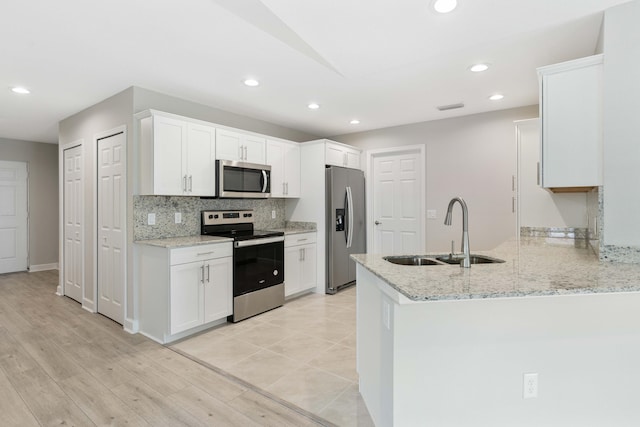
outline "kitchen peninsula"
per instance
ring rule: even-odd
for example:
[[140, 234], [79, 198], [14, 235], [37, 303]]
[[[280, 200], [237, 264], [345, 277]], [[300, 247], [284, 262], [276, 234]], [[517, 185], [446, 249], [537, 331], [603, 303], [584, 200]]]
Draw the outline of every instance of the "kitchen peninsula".
[[[392, 264], [378, 255], [353, 255], [357, 263], [357, 362], [362, 396], [377, 426], [435, 425], [440, 426], [510, 426], [637, 425], [640, 419], [635, 386], [640, 380], [640, 265], [600, 262], [584, 240], [525, 238], [505, 243], [494, 250], [482, 254], [503, 259], [506, 263], [475, 265], [469, 268], [447, 265], [404, 266]], [[535, 374], [533, 382], [525, 381], [524, 374]]]

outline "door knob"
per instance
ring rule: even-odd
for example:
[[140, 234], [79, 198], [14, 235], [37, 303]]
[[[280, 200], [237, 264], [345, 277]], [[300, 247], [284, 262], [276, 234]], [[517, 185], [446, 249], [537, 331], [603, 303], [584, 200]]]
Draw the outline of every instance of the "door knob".
[[379, 225], [382, 224], [382, 223], [376, 220], [374, 223], [375, 225]]

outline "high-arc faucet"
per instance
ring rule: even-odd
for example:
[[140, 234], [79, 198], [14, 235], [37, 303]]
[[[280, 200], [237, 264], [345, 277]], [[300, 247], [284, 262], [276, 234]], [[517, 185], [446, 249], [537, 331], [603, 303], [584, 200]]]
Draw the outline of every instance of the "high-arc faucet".
[[468, 268], [470, 267], [470, 250], [469, 246], [468, 225], [468, 211], [466, 203], [461, 197], [454, 197], [449, 203], [444, 223], [446, 225], [451, 225], [452, 221], [452, 210], [455, 202], [459, 202], [461, 206], [463, 219], [461, 248], [464, 256], [461, 262], [461, 267]]

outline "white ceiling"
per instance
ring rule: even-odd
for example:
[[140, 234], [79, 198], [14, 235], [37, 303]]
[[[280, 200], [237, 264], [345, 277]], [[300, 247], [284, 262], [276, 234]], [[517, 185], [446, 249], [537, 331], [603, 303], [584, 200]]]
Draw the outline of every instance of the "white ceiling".
[[[321, 137], [528, 105], [537, 104], [537, 67], [594, 54], [604, 9], [629, 0], [458, 0], [459, 8], [445, 16], [430, 10], [431, 0], [123, 0], [94, 1], [78, 0], [2, 0], [0, 31], [0, 137], [57, 143], [57, 123], [62, 119], [134, 85], [293, 128]], [[489, 71], [471, 74], [467, 68], [478, 61], [493, 64]], [[435, 106], [463, 102], [464, 108], [441, 113]], [[11, 93], [10, 86], [26, 86], [33, 92], [28, 96]], [[256, 77], [262, 84], [254, 89], [241, 84], [246, 77]], [[487, 97], [498, 91], [506, 97], [494, 103]], [[312, 101], [322, 105], [317, 111], [310, 110], [305, 106]], [[348, 124], [355, 117], [362, 122], [358, 125]]]

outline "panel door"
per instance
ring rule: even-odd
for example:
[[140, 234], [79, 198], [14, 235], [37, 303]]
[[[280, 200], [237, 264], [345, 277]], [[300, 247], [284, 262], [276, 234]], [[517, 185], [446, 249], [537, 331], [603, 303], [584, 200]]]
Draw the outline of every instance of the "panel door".
[[301, 188], [300, 179], [301, 181], [300, 156], [300, 146], [293, 144], [284, 144], [284, 167], [285, 175], [284, 180], [286, 184], [286, 192], [285, 196], [293, 198], [296, 197], [300, 197]]
[[251, 135], [243, 135], [244, 154], [243, 159], [247, 162], [261, 164], [266, 164], [266, 142], [265, 138], [255, 136]]
[[310, 245], [306, 245], [301, 248], [302, 252], [302, 261], [300, 265], [300, 291], [311, 289], [316, 287], [317, 272], [316, 249], [315, 243]]
[[215, 128], [206, 126], [189, 123], [187, 129], [188, 129], [186, 149], [187, 169], [187, 194], [194, 196], [215, 196]]
[[63, 213], [64, 233], [63, 260], [64, 264], [63, 271], [64, 296], [65, 295], [81, 303], [83, 296], [83, 264], [84, 243], [83, 179], [83, 156], [82, 145], [64, 150], [63, 168], [63, 180], [64, 184], [63, 193]]
[[266, 157], [267, 164], [271, 166], [271, 197], [283, 197], [285, 194], [285, 173], [284, 152], [286, 148], [285, 144], [274, 141], [268, 141], [267, 146], [267, 159]]
[[170, 327], [170, 334], [175, 334], [203, 324], [204, 319], [202, 305], [203, 289], [205, 277], [204, 262], [197, 262], [175, 265], [170, 268]]
[[125, 256], [126, 238], [125, 234], [126, 220], [126, 143], [124, 133], [119, 134], [98, 140], [98, 274], [98, 293], [97, 308], [98, 312], [122, 324], [124, 320], [124, 302], [126, 278]]
[[244, 153], [241, 146], [242, 144], [242, 136], [240, 133], [222, 129], [216, 129], [216, 148], [215, 146], [216, 153], [215, 157], [220, 160], [241, 161]]
[[285, 265], [285, 275], [284, 279], [285, 289], [285, 297], [299, 292], [301, 289], [301, 274], [302, 250], [300, 246], [294, 246], [292, 247], [288, 247], [284, 249]]
[[0, 161], [0, 273], [28, 270], [28, 254], [27, 229], [28, 225], [27, 194], [27, 164], [23, 162]]
[[420, 253], [423, 247], [424, 235], [420, 216], [424, 195], [419, 170], [421, 164], [418, 152], [413, 152], [404, 154], [379, 155], [374, 158], [373, 170], [371, 175], [373, 179], [373, 247], [369, 252], [385, 254], [405, 254]]
[[205, 262], [204, 301], [204, 321], [205, 323], [225, 318], [233, 313], [232, 302], [232, 284], [233, 262], [231, 257], [224, 257]]
[[186, 153], [187, 123], [183, 121], [160, 116], [154, 116], [154, 148], [153, 152], [154, 178], [154, 194], [161, 195], [183, 195], [185, 191], [187, 183], [186, 170]]

